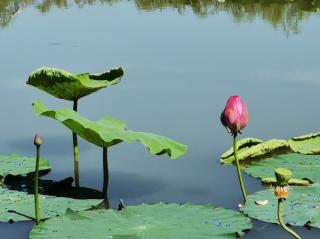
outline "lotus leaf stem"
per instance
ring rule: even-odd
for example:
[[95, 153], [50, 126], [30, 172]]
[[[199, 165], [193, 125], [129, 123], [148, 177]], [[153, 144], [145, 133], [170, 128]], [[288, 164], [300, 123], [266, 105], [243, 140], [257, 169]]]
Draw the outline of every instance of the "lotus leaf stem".
[[290, 234], [291, 234], [293, 238], [298, 239], [302, 239], [297, 233], [292, 230], [284, 223], [283, 218], [283, 199], [279, 198], [278, 201], [277, 214], [279, 223], [282, 227], [285, 230]]
[[103, 180], [104, 178], [103, 185], [103, 192], [104, 206], [107, 210], [108, 209], [110, 208], [108, 196], [108, 191], [109, 177], [108, 160], [108, 147], [104, 147], [103, 150]]
[[37, 145], [36, 148], [36, 165], [35, 169], [34, 186], [34, 195], [35, 207], [35, 211], [36, 225], [39, 225], [40, 223], [40, 208], [39, 201], [38, 186], [39, 174], [39, 170], [40, 152], [40, 145]]
[[[79, 167], [79, 156], [78, 141], [77, 134], [73, 132], [72, 134], [73, 138], [73, 145], [74, 163], [74, 173], [75, 183], [75, 187], [80, 187]], [[77, 112], [77, 100], [74, 100], [73, 103], [73, 110]]]
[[234, 157], [235, 159], [237, 172], [240, 185], [243, 197], [244, 203], [246, 202], [247, 198], [247, 196], [245, 188], [242, 177], [241, 172], [241, 171], [237, 154], [237, 136], [236, 132], [233, 136], [233, 141]]

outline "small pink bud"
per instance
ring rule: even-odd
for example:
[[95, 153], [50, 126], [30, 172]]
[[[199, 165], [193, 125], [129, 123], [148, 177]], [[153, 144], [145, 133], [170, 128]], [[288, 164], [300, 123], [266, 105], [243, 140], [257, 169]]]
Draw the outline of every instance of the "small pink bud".
[[227, 130], [234, 134], [238, 133], [241, 130], [246, 127], [246, 126], [248, 122], [248, 112], [247, 108], [245, 104], [240, 96], [231, 96], [228, 100], [226, 105], [225, 108], [221, 114], [221, 121], [223, 125], [227, 128]]
[[35, 135], [34, 140], [34, 145], [39, 146], [42, 144], [42, 140], [40, 136], [39, 135]]

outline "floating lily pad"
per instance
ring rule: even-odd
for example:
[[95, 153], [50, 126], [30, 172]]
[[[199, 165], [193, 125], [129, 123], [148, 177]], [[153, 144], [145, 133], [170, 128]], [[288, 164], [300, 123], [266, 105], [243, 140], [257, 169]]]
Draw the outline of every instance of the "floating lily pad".
[[[0, 155], [0, 177], [2, 180], [8, 175], [12, 175], [14, 176], [27, 174], [35, 171], [35, 158], [24, 157], [17, 154], [14, 154], [10, 155]], [[40, 170], [47, 170], [51, 169], [51, 167], [49, 161], [42, 159], [41, 158], [39, 164]]]
[[73, 74], [59, 69], [43, 67], [32, 72], [27, 81], [27, 84], [31, 85], [52, 95], [59, 98], [72, 101], [77, 100], [83, 97], [99, 90], [110, 86], [119, 83], [124, 72], [122, 68], [117, 68], [104, 73], [96, 74], [85, 73], [81, 74]]
[[[267, 156], [278, 150], [288, 150], [289, 148], [288, 142], [285, 140], [277, 139], [273, 139], [263, 142], [258, 142], [261, 140], [257, 139], [247, 138], [248, 139], [240, 140], [239, 143], [238, 157], [239, 161], [254, 159], [254, 158], [259, 157]], [[231, 164], [234, 162], [234, 158], [233, 154], [234, 153], [230, 154], [234, 150], [232, 148], [222, 155], [224, 158], [221, 157], [220, 162], [223, 164]]]
[[[320, 184], [311, 184], [313, 185], [303, 187], [299, 186], [294, 186], [290, 187], [290, 191], [288, 199], [284, 202], [283, 201], [284, 207], [283, 211], [284, 219], [285, 223], [295, 226], [302, 226], [306, 225], [314, 227], [320, 228]], [[243, 209], [244, 213], [255, 219], [262, 221], [273, 223], [278, 223], [277, 216], [277, 199], [273, 193], [273, 189], [267, 189], [253, 194], [248, 196], [248, 199], [244, 208]], [[264, 205], [258, 205], [254, 202], [258, 200], [268, 200], [268, 204]]]
[[291, 138], [288, 142], [291, 148], [294, 152], [305, 154], [320, 154], [320, 133], [313, 133], [309, 134], [297, 137]]
[[[23, 192], [15, 191], [3, 188], [0, 188], [0, 222], [8, 222], [9, 220], [18, 221], [24, 221], [31, 220], [26, 217], [13, 213], [8, 212], [8, 210], [13, 210], [21, 214], [34, 218], [34, 195]], [[70, 208], [76, 211], [82, 211], [88, 209], [101, 203], [102, 199], [89, 199], [83, 200], [51, 196], [39, 195], [40, 199], [41, 214], [41, 218], [44, 219], [56, 216], [60, 214], [64, 214], [67, 208]]]
[[187, 146], [178, 143], [168, 138], [156, 134], [127, 130], [125, 123], [119, 120], [108, 117], [103, 118], [96, 122], [90, 121], [71, 109], [50, 110], [43, 105], [40, 101], [34, 101], [33, 106], [36, 115], [40, 115], [50, 117], [57, 120], [81, 137], [94, 144], [101, 147], [109, 147], [122, 142], [133, 143], [131, 142], [138, 141], [141, 143], [153, 154], [158, 155], [167, 153], [172, 159], [175, 159], [183, 154], [187, 151]]
[[264, 159], [246, 166], [245, 172], [254, 177], [263, 178], [274, 177], [274, 170], [277, 168], [285, 168], [291, 170], [293, 173], [293, 179], [307, 179], [312, 182], [320, 182], [320, 155], [306, 155], [294, 153], [289, 153], [291, 154], [275, 155], [272, 157]]
[[227, 239], [236, 238], [236, 233], [242, 235], [244, 230], [250, 229], [252, 226], [250, 220], [240, 213], [234, 211], [221, 208], [215, 208], [211, 206], [202, 206], [187, 204], [182, 205], [158, 203], [153, 205], [143, 204], [135, 206], [130, 206], [120, 211], [108, 210], [95, 210], [78, 213], [68, 210], [65, 215], [50, 219], [33, 228], [30, 234], [30, 239], [40, 239], [70, 238], [85, 239], [90, 238], [101, 239], [105, 238], [124, 239], [179, 239], [177, 238], [192, 239], [198, 238], [207, 239]]

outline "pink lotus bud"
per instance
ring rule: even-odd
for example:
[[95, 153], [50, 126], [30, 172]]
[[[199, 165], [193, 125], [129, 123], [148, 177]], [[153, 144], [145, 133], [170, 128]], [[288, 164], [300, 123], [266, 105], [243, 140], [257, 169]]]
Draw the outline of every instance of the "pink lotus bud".
[[245, 128], [248, 122], [248, 112], [247, 108], [245, 104], [240, 96], [231, 96], [228, 100], [227, 104], [226, 104], [225, 108], [221, 114], [221, 120], [222, 124], [226, 127], [228, 131], [231, 131], [231, 133], [235, 134], [237, 133], [244, 128]]

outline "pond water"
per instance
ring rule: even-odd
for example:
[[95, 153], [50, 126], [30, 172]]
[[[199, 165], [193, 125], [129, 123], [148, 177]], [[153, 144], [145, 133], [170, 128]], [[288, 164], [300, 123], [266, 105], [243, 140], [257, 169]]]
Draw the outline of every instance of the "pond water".
[[[56, 99], [24, 83], [31, 71], [41, 66], [53, 66], [73, 72], [100, 72], [116, 66], [124, 66], [125, 72], [121, 84], [98, 92], [79, 102], [79, 112], [90, 119], [95, 120], [103, 116], [110, 116], [124, 120], [131, 129], [154, 132], [165, 135], [189, 146], [189, 153], [173, 162], [165, 156], [154, 157], [138, 144], [122, 144], [110, 149], [110, 191], [111, 203], [115, 206], [121, 197], [127, 205], [145, 202], [190, 202], [202, 204], [211, 203], [215, 205], [235, 209], [242, 200], [234, 167], [221, 167], [219, 160], [219, 155], [231, 146], [232, 139], [221, 125], [219, 117], [228, 96], [240, 94], [248, 105], [250, 121], [241, 137], [257, 137], [262, 139], [283, 138], [319, 131], [320, 110], [317, 105], [320, 100], [320, 54], [319, 1], [294, 1], [289, 4], [281, 1], [234, 1], [198, 0], [194, 1], [172, 0], [96, 0], [46, 0], [42, 1], [26, 0], [0, 0], [0, 63], [1, 67], [0, 92], [1, 126], [0, 149], [2, 154], [17, 153], [34, 156], [33, 137], [35, 133], [41, 134], [44, 142], [42, 155], [53, 163], [53, 171], [44, 178], [59, 180], [73, 175], [73, 169], [71, 133], [63, 126], [52, 120], [34, 116], [31, 106], [32, 100], [41, 99], [49, 108], [70, 107], [71, 103]], [[80, 160], [81, 186], [102, 189], [102, 152], [99, 148], [80, 140]], [[287, 234], [276, 225], [255, 222], [256, 227], [243, 238], [288, 238]], [[27, 238], [32, 223], [0, 224], [0, 234], [5, 238]], [[262, 188], [258, 180], [245, 176], [248, 192], [252, 193]], [[319, 238], [320, 230], [294, 228], [306, 238]]]

